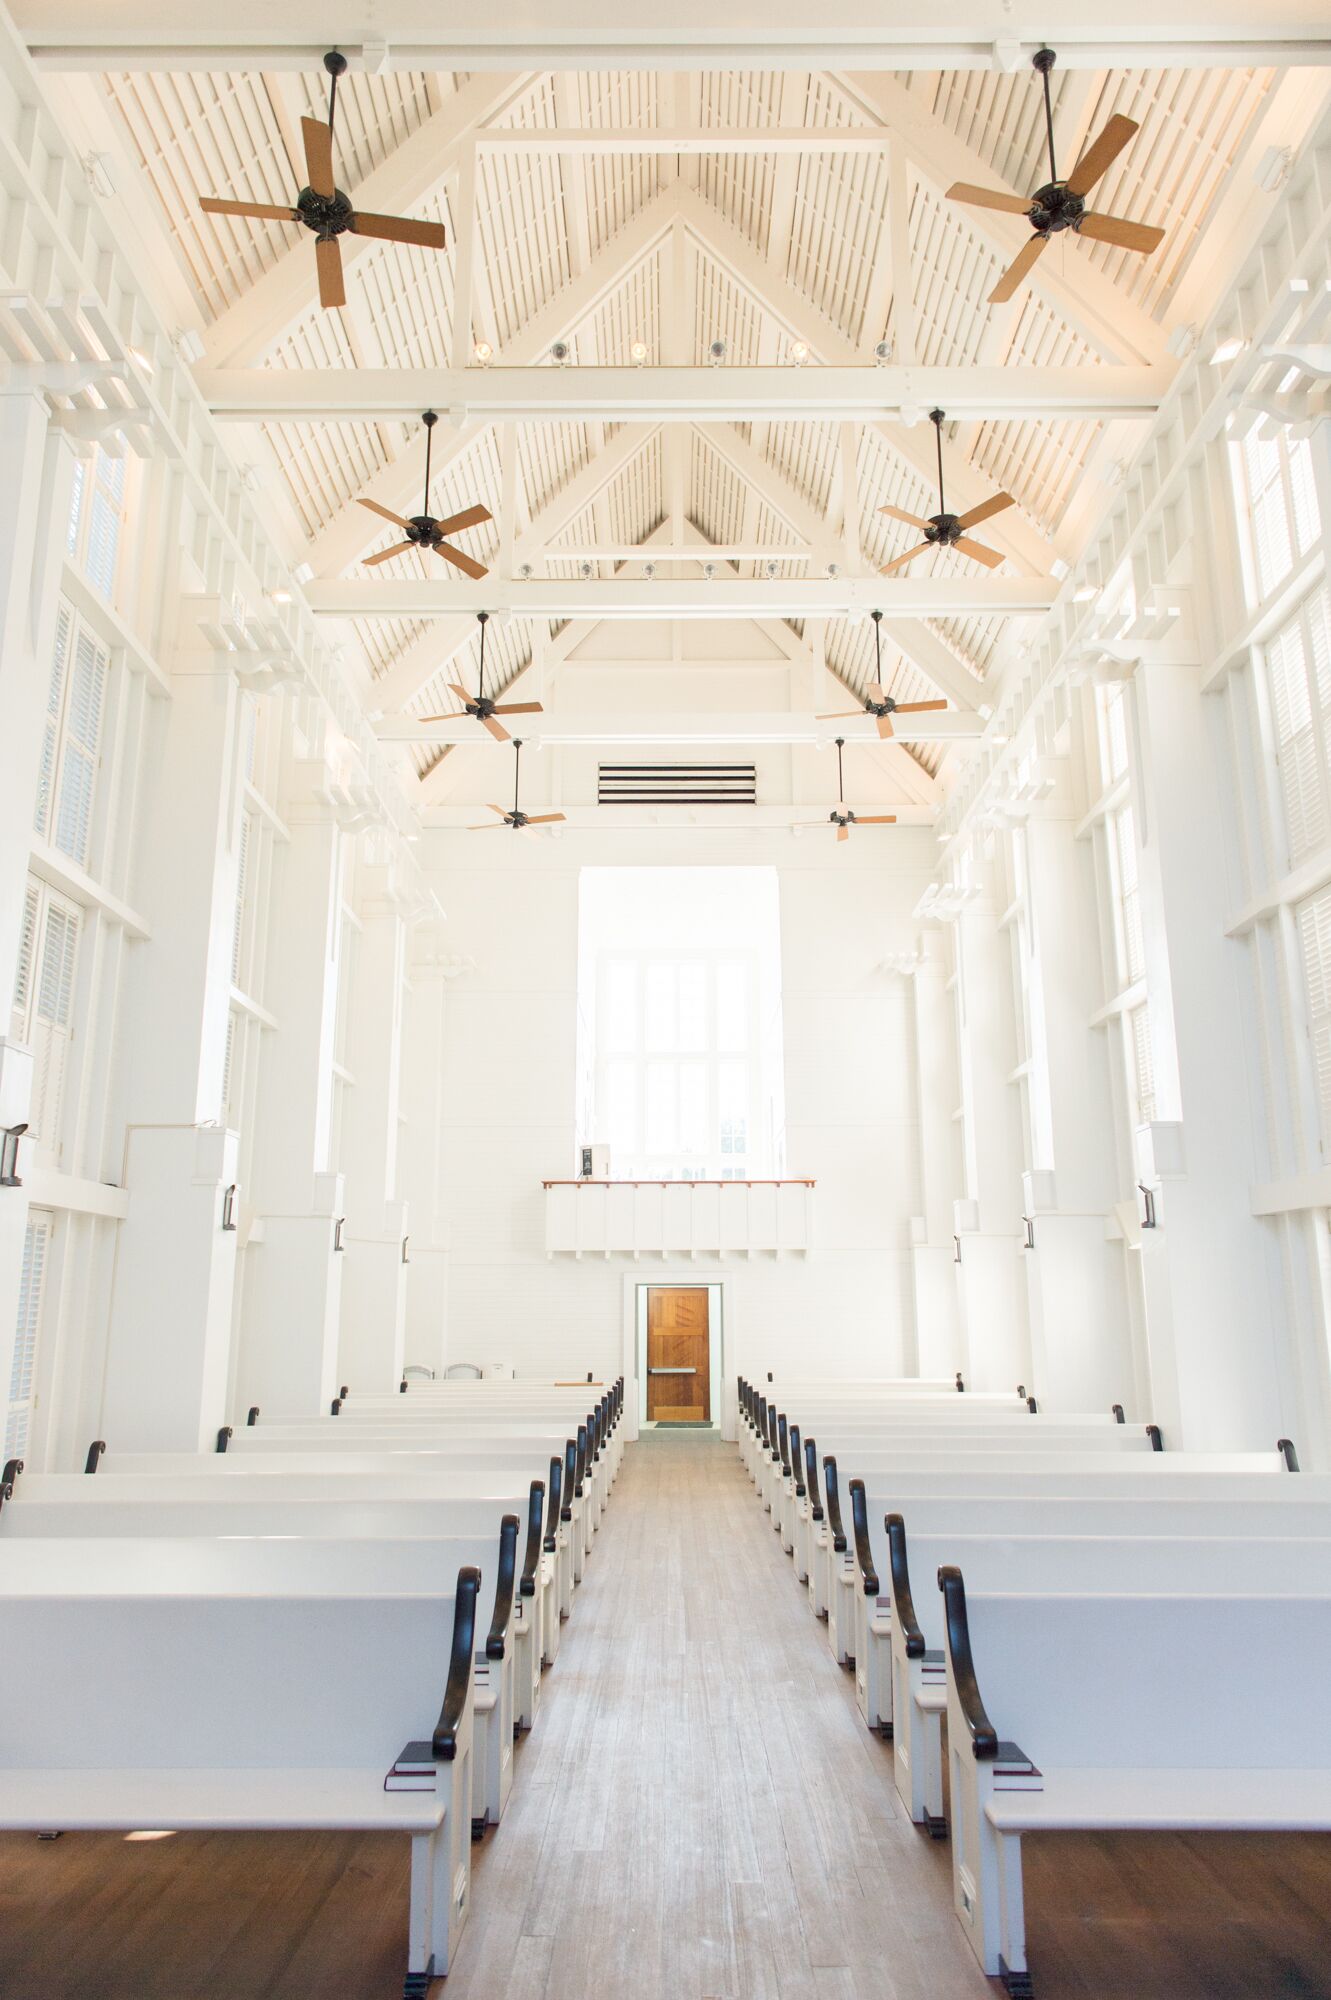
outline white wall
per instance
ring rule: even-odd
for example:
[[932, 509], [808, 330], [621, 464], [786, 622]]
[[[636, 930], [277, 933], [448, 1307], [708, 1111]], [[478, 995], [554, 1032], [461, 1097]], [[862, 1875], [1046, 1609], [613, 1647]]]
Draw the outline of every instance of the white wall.
[[918, 1144], [911, 1078], [913, 1049], [908, 987], [883, 962], [914, 943], [912, 911], [933, 863], [931, 836], [917, 829], [863, 832], [841, 846], [821, 831], [712, 834], [693, 828], [616, 834], [429, 836], [421, 856], [446, 913], [450, 948], [475, 960], [475, 970], [450, 982], [444, 1078], [443, 1209], [447, 1234], [446, 1349], [448, 1360], [506, 1360], [522, 1373], [614, 1375], [621, 1365], [628, 1260], [547, 1259], [542, 1179], [574, 1176], [578, 870], [585, 865], [773, 865], [780, 876], [788, 1174], [817, 1177], [817, 1248], [808, 1259], [699, 1260], [689, 1271], [704, 1281], [722, 1268], [731, 1285], [726, 1372], [814, 1365], [828, 1375], [890, 1374], [910, 1364], [913, 1341], [908, 1218], [918, 1205]]

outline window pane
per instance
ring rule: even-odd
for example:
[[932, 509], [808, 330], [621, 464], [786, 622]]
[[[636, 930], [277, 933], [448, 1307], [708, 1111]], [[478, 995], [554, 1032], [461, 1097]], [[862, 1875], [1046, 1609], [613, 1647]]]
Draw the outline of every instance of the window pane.
[[749, 1045], [749, 984], [746, 965], [741, 961], [727, 959], [719, 964], [717, 970], [717, 1048], [723, 1050], [743, 1050]]
[[606, 1102], [599, 1122], [612, 1152], [612, 1162], [617, 1164], [620, 1156], [635, 1151], [638, 1143], [636, 1089], [636, 1066], [630, 1059], [611, 1058], [606, 1067]]
[[684, 1062], [679, 1065], [679, 1144], [681, 1152], [703, 1154], [710, 1151], [707, 1111], [707, 1066], [701, 1062]]
[[702, 1051], [706, 1046], [707, 983], [705, 965], [701, 962], [683, 962], [678, 969], [678, 1048], [682, 1051]]
[[670, 1061], [652, 1060], [646, 1064], [645, 1077], [645, 1150], [651, 1154], [674, 1152], [678, 1146], [677, 1087], [676, 1065]]
[[677, 968], [672, 962], [652, 961], [646, 967], [645, 1011], [646, 1015], [646, 1047], [653, 1051], [669, 1051], [678, 1047], [676, 998]]
[[637, 967], [631, 960], [611, 960], [607, 968], [606, 989], [607, 1018], [605, 1025], [606, 1046], [617, 1053], [631, 1051], [637, 1046]]

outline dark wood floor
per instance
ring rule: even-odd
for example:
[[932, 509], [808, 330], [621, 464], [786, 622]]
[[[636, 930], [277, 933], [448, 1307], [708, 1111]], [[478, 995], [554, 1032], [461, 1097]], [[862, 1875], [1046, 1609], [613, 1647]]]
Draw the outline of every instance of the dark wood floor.
[[[981, 1976], [951, 1914], [949, 1856], [901, 1816], [890, 1776], [890, 1752], [861, 1727], [848, 1675], [837, 1669], [730, 1447], [695, 1432], [650, 1436], [629, 1451], [532, 1738], [519, 1746], [516, 1788], [504, 1825], [477, 1850], [473, 1916], [439, 2000], [979, 2000], [1000, 1990]], [[143, 1844], [106, 1836], [0, 1837], [0, 2000], [398, 2000], [405, 1958], [406, 1844], [384, 1838], [190, 1836]], [[1040, 2000], [1331, 2000], [1331, 1839], [1057, 1836], [1027, 1842], [1029, 1958]]]

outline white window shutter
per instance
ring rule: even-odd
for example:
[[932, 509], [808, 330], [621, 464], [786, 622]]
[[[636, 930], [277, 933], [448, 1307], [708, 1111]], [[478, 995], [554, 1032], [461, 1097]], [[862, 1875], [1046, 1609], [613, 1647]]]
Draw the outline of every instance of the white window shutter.
[[17, 1042], [27, 1041], [29, 1008], [33, 983], [33, 967], [40, 902], [40, 886], [31, 880], [26, 885], [11, 1021], [11, 1035]]
[[1148, 1006], [1144, 1004], [1131, 1012], [1129, 1022], [1134, 1070], [1134, 1077], [1139, 1123], [1149, 1123], [1155, 1116], [1153, 1057]]
[[248, 883], [251, 859], [252, 825], [250, 812], [242, 812], [238, 837], [236, 890], [231, 963], [231, 979], [233, 985], [243, 988], [247, 985], [247, 973], [245, 942]]
[[1314, 1075], [1318, 1104], [1322, 1150], [1326, 1154], [1331, 1133], [1331, 888], [1326, 888], [1299, 905], [1296, 912], [1303, 958], [1309, 1032], [1312, 1044]]
[[69, 686], [64, 741], [61, 749], [54, 845], [82, 866], [87, 865], [108, 663], [107, 655], [86, 630], [79, 629]]
[[65, 685], [74, 615], [69, 606], [62, 600], [58, 603], [51, 672], [38, 777], [37, 795], [34, 813], [34, 830], [43, 838], [49, 837], [62, 715], [64, 705]]
[[30, 1125], [36, 1142], [49, 1159], [59, 1153], [64, 1071], [70, 1034], [74, 976], [81, 914], [76, 907], [48, 894], [42, 927], [37, 985], [33, 1003], [30, 1043], [35, 1061]]
[[42, 1308], [47, 1257], [51, 1228], [51, 1216], [32, 1210], [27, 1221], [19, 1286], [17, 1319], [6, 1426], [5, 1459], [23, 1454], [27, 1444], [33, 1379]]

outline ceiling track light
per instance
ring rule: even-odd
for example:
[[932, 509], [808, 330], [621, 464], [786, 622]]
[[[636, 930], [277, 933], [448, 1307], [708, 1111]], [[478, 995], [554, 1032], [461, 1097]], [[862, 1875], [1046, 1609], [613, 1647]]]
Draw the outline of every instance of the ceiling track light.
[[630, 345], [630, 357], [633, 365], [640, 368], [646, 364], [649, 350], [646, 342], [640, 339], [635, 339]]

